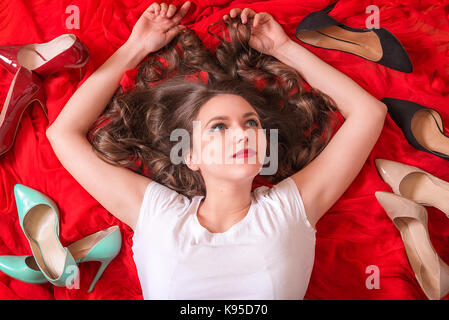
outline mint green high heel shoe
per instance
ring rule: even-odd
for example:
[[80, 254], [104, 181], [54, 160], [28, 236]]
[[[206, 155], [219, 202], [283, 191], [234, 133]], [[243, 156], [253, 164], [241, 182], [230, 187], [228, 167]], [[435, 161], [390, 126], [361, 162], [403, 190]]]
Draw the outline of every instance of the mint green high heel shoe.
[[[97, 282], [108, 265], [117, 255], [121, 248], [122, 240], [120, 230], [118, 226], [114, 226], [92, 234], [73, 243], [67, 247], [77, 263], [92, 261], [100, 261], [101, 265], [90, 287], [88, 292], [92, 292]], [[48, 282], [45, 276], [39, 269], [33, 256], [32, 255], [16, 256], [0, 256], [0, 271], [14, 278], [28, 283], [39, 284]]]
[[117, 256], [121, 248], [122, 240], [120, 230], [118, 226], [113, 226], [95, 233], [73, 243], [69, 247], [69, 249], [78, 263], [93, 261], [99, 261], [101, 264], [88, 290], [89, 293], [92, 292], [97, 282], [110, 262]]
[[33, 256], [31, 255], [16, 256], [12, 255], [5, 255], [0, 257], [0, 271], [1, 271], [10, 276], [21, 281], [33, 284], [40, 284], [47, 283], [47, 280], [39, 268]]
[[14, 187], [14, 192], [20, 225], [29, 243], [37, 265], [47, 280], [55, 286], [64, 286], [69, 287], [73, 285], [78, 276], [78, 267], [72, 255], [67, 248], [63, 247], [59, 240], [59, 211], [55, 202], [42, 193], [29, 187], [17, 183]]

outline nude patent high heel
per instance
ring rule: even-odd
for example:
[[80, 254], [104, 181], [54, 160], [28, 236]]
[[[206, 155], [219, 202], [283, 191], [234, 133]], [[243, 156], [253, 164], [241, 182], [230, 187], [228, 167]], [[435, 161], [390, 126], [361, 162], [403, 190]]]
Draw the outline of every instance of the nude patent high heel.
[[28, 241], [37, 265], [49, 282], [56, 286], [64, 286], [68, 287], [74, 284], [78, 276], [78, 267], [70, 251], [59, 242], [59, 211], [55, 202], [41, 192], [17, 183], [14, 187], [14, 192], [20, 225]]
[[295, 32], [296, 38], [303, 42], [316, 47], [340, 51], [356, 55], [370, 61], [372, 61], [398, 71], [409, 73], [414, 69], [407, 53], [400, 42], [391, 32], [384, 28], [373, 29], [361, 28], [352, 28], [347, 26], [327, 14], [336, 6], [336, 2], [321, 10], [313, 12], [306, 16], [298, 25]]
[[23, 45], [8, 45], [0, 46], [0, 64], [10, 72], [15, 74], [21, 65], [22, 66], [34, 72], [43, 78], [47, 77], [58, 71], [75, 69], [79, 70], [80, 81], [84, 75], [85, 67], [89, 60], [90, 56], [88, 48], [84, 45], [78, 37], [73, 34], [63, 34], [46, 43], [35, 43]]
[[[120, 230], [118, 226], [113, 226], [97, 232], [72, 243], [67, 247], [70, 252], [77, 263], [92, 261], [98, 261], [102, 263], [87, 292], [92, 292], [97, 282], [110, 262], [117, 256], [121, 248], [122, 243]], [[35, 284], [41, 284], [49, 282], [37, 265], [36, 261], [32, 255], [17, 256], [9, 255], [0, 256], [0, 271], [14, 278], [24, 282]]]
[[429, 299], [434, 300], [443, 299], [449, 292], [449, 267], [438, 255], [432, 246], [428, 232], [428, 218], [426, 209], [422, 206], [410, 200], [391, 193], [377, 191], [375, 194], [376, 198], [400, 232], [408, 260], [414, 272], [416, 278], [423, 291]]
[[375, 159], [375, 164], [378, 171], [384, 182], [386, 182], [396, 194], [414, 201], [422, 205], [435, 207], [444, 212], [449, 219], [449, 183], [417, 167], [408, 165], [393, 161], [384, 159]]

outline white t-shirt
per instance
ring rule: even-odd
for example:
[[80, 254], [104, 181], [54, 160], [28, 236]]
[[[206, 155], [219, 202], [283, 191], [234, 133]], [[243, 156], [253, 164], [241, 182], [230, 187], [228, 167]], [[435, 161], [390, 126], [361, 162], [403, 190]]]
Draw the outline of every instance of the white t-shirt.
[[196, 196], [191, 199], [155, 181], [151, 181], [147, 186], [134, 233], [132, 248], [144, 299], [158, 299], [197, 300], [206, 299], [215, 300], [226, 299], [230, 300], [243, 299], [303, 299], [307, 288], [314, 263], [316, 232], [307, 219], [300, 194], [294, 181], [288, 177], [272, 187], [260, 186], [252, 191], [252, 203], [247, 215], [224, 233], [211, 233], [199, 223], [196, 213], [203, 196]]

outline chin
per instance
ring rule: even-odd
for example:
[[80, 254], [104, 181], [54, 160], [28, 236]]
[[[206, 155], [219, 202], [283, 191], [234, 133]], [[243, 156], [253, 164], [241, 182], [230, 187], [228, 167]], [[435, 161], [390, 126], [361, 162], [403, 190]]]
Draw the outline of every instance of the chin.
[[231, 180], [236, 180], [234, 181], [252, 179], [259, 174], [262, 167], [258, 164], [234, 164], [228, 166], [225, 168], [217, 169], [220, 170], [220, 174], [224, 179]]

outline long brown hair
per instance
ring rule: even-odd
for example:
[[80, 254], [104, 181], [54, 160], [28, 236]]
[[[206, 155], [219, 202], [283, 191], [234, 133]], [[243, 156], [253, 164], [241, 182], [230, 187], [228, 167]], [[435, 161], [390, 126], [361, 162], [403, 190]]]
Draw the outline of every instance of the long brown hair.
[[[126, 92], [120, 87], [102, 115], [92, 126], [88, 138], [98, 156], [108, 163], [132, 169], [188, 197], [206, 194], [205, 184], [200, 172], [189, 169], [184, 163], [173, 164], [169, 155], [177, 141], [171, 141], [170, 136], [174, 129], [180, 128], [185, 129], [192, 135], [193, 121], [202, 105], [214, 96], [227, 93], [241, 96], [255, 109], [260, 118], [262, 127], [269, 133], [270, 129], [278, 129], [278, 171], [273, 176], [265, 176], [270, 183], [274, 184], [300, 170], [318, 155], [329, 141], [335, 129], [336, 119], [334, 101], [327, 95], [315, 89], [305, 90], [299, 73], [271, 56], [260, 53], [249, 47], [250, 27], [236, 18], [223, 22], [227, 28], [230, 40], [215, 36], [220, 41], [214, 55], [205, 48], [194, 31], [187, 29], [182, 31], [165, 47], [149, 56], [139, 67], [134, 89]], [[267, 153], [270, 139], [267, 139]]]

